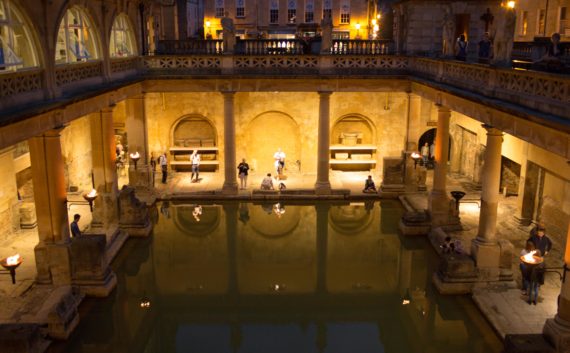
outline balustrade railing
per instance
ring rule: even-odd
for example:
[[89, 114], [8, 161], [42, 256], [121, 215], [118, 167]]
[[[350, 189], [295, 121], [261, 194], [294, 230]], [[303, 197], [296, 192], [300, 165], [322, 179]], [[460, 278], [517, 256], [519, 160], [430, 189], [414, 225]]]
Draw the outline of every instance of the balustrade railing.
[[188, 40], [163, 40], [159, 41], [155, 54], [162, 55], [217, 55], [223, 53], [223, 40], [202, 40], [190, 39]]
[[300, 40], [292, 39], [263, 39], [261, 40], [241, 40], [236, 43], [235, 49], [235, 53], [239, 55], [297, 55], [308, 54], [306, 44]]
[[95, 61], [93, 62], [89, 62], [69, 64], [60, 65], [56, 67], [55, 72], [55, 80], [57, 85], [60, 86], [83, 80], [94, 77], [102, 77], [103, 72], [102, 69], [102, 61]]
[[331, 50], [331, 54], [336, 55], [382, 55], [389, 54], [391, 46], [391, 41], [385, 40], [333, 40]]
[[0, 74], [0, 98], [6, 98], [41, 90], [42, 88], [42, 77], [43, 69], [27, 69], [13, 72], [5, 73]]

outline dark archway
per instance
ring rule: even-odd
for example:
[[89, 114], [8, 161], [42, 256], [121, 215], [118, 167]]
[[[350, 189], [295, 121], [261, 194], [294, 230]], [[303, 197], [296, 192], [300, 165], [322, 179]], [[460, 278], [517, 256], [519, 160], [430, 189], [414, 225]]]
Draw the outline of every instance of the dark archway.
[[[426, 142], [430, 147], [435, 141], [437, 133], [437, 129], [436, 128], [432, 128], [432, 129], [425, 131], [421, 136], [418, 142], [418, 149], [421, 150], [421, 148]], [[448, 158], [448, 162], [450, 160], [451, 156], [452, 144], [452, 140], [450, 136], [449, 138]]]

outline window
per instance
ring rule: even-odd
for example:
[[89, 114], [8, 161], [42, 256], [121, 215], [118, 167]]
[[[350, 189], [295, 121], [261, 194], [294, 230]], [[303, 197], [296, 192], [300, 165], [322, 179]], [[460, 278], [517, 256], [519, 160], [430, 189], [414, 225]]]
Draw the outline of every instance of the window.
[[112, 29], [111, 33], [110, 46], [110, 55], [112, 58], [117, 57], [124, 57], [131, 56], [135, 55], [135, 49], [132, 30], [130, 26], [128, 17], [124, 14], [120, 14], [115, 20]]
[[343, 24], [349, 24], [350, 22], [350, 4], [349, 0], [345, 0], [341, 2], [341, 6], [340, 13], [341, 13], [340, 18], [340, 23]]
[[305, 5], [305, 23], [312, 23], [314, 20], [314, 0], [306, 0]]
[[237, 0], [236, 3], [236, 17], [245, 17], [245, 0]]
[[270, 14], [269, 23], [272, 24], [277, 24], [279, 21], [279, 0], [271, 0], [270, 5]]
[[528, 27], [528, 11], [523, 11], [522, 14], [521, 19], [522, 17], [521, 24], [521, 28], [520, 33], [522, 36], [526, 36], [527, 35]]
[[28, 26], [25, 22], [23, 17], [13, 4], [8, 0], [0, 0], [0, 72], [13, 71], [27, 67], [35, 67], [39, 65], [36, 51], [33, 45], [32, 37]]
[[332, 18], [332, 0], [323, 0], [323, 18], [328, 18], [326, 17]]
[[545, 35], [545, 28], [546, 10], [544, 9], [540, 9], [538, 13], [537, 25], [536, 34], [539, 35]]
[[292, 24], [296, 22], [296, 0], [288, 0], [287, 4], [288, 8], [287, 15], [287, 22]]
[[99, 55], [96, 43], [96, 35], [89, 19], [84, 11], [79, 6], [74, 6], [67, 10], [61, 21], [59, 28], [56, 46], [55, 58], [57, 64], [78, 62], [98, 59]]
[[215, 17], [220, 17], [220, 18], [225, 16], [225, 7], [224, 0], [216, 0], [215, 5]]

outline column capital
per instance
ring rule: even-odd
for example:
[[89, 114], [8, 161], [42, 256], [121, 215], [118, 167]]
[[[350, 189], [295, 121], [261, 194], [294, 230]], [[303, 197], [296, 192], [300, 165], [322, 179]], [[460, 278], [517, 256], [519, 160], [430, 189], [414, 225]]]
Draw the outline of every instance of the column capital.
[[42, 135], [36, 136], [37, 137], [60, 137], [61, 133], [68, 125], [60, 125], [44, 132]]
[[317, 91], [317, 92], [321, 97], [325, 96], [330, 97], [328, 96], [332, 95], [333, 91], [321, 90]]
[[225, 97], [231, 96], [235, 95], [236, 91], [234, 90], [223, 90], [219, 92]]
[[438, 108], [438, 113], [451, 113], [451, 110], [447, 107], [443, 105], [438, 103], [437, 105], [436, 103], [437, 110]]
[[412, 92], [407, 92], [408, 94], [409, 99], [412, 100], [417, 100], [421, 99], [421, 96]]
[[503, 136], [504, 134], [502, 131], [490, 125], [486, 124], [482, 124], [482, 127], [487, 130], [487, 135], [490, 136]]
[[144, 93], [137, 94], [133, 96], [127, 98], [127, 99], [132, 100], [144, 100], [146, 96], [146, 93], [142, 92]]
[[100, 112], [105, 114], [111, 114], [113, 113], [115, 108], [116, 108], [116, 104], [113, 103], [107, 107], [101, 109]]

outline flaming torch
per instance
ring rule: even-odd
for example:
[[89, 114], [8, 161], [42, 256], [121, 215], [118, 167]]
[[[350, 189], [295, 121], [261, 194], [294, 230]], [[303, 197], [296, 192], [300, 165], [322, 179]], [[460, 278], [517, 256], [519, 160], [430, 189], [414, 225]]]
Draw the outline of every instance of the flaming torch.
[[140, 158], [140, 155], [138, 151], [134, 152], [136, 153], [131, 153], [130, 156], [131, 160], [134, 162], [135, 170], [137, 170], [137, 163]]
[[87, 194], [84, 194], [83, 197], [89, 204], [91, 212], [93, 212], [93, 202], [97, 197], [98, 195], [96, 190], [95, 189], [91, 189], [93, 190]]
[[9, 273], [12, 279], [12, 284], [15, 284], [15, 272], [16, 268], [20, 266], [23, 260], [19, 254], [16, 254], [16, 255], [5, 258], [1, 260], [0, 259], [0, 264], [5, 270], [9, 271]]

